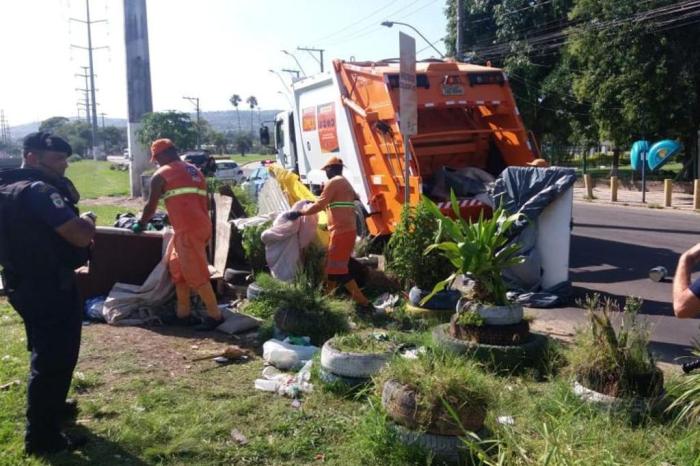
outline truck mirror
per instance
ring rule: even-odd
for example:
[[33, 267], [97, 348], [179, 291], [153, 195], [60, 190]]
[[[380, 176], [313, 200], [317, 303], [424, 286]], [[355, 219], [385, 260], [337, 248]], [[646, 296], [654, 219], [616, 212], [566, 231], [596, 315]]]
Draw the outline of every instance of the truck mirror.
[[259, 130], [259, 134], [260, 144], [263, 146], [268, 146], [270, 145], [270, 141], [269, 130], [267, 126], [261, 126]]

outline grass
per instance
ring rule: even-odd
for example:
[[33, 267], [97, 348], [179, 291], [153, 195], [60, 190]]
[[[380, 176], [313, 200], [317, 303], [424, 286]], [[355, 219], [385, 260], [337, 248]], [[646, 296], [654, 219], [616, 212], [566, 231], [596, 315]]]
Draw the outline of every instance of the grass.
[[[169, 336], [171, 329], [151, 329], [94, 325], [84, 327], [81, 357], [72, 391], [82, 407], [77, 430], [88, 435], [91, 441], [80, 453], [59, 455], [47, 461], [23, 457], [22, 438], [28, 358], [21, 321], [8, 305], [0, 302], [0, 328], [4, 343], [0, 355], [0, 385], [18, 379], [22, 383], [0, 392], [0, 465], [72, 465], [76, 464], [175, 465], [294, 465], [387, 466], [436, 464], [423, 451], [401, 445], [375, 397], [340, 397], [321, 389], [304, 396], [300, 409], [292, 407], [289, 399], [253, 390], [253, 382], [264, 368], [261, 357], [247, 363], [219, 367], [210, 362], [193, 363], [182, 358], [198, 351], [207, 352], [224, 344], [186, 333]], [[572, 395], [569, 379], [558, 375], [545, 383], [522, 377], [485, 375], [481, 375], [490, 386], [492, 399], [486, 421], [493, 444], [475, 444], [474, 448], [490, 448], [486, 464], [521, 465], [624, 465], [657, 466], [665, 462], [678, 466], [700, 466], [700, 425], [674, 425], [671, 418], [651, 416], [634, 426], [627, 415], [603, 412], [584, 404]], [[249, 440], [243, 446], [230, 437], [235, 428]], [[496, 421], [499, 416], [512, 416], [514, 425], [503, 425]]]
[[66, 173], [67, 177], [72, 180], [81, 195], [81, 199], [93, 199], [108, 196], [129, 196], [129, 173], [125, 171], [110, 170], [112, 163], [104, 161], [82, 160], [84, 161], [75, 162], [70, 164]]
[[275, 160], [276, 156], [275, 155], [253, 154], [246, 154], [244, 157], [239, 154], [223, 154], [225, 155], [214, 154], [215, 158], [220, 159], [230, 159], [240, 164], [246, 164], [248, 163], [266, 160]]
[[97, 215], [97, 226], [113, 226], [117, 214], [131, 212], [138, 215], [139, 209], [127, 208], [118, 205], [110, 204], [90, 204], [88, 205], [79, 205], [80, 210], [81, 212], [92, 211]]

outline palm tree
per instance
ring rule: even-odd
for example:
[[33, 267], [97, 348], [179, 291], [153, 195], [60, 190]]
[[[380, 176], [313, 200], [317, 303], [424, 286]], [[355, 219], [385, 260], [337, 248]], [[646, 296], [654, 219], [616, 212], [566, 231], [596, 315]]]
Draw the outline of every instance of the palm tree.
[[238, 105], [242, 100], [239, 94], [233, 94], [231, 98], [229, 100], [231, 104], [235, 107], [237, 115], [238, 125], [238, 132], [242, 131], [241, 130], [240, 115], [238, 109]]
[[251, 111], [251, 134], [253, 134], [253, 119], [254, 111], [253, 111], [258, 104], [257, 98], [254, 96], [250, 96], [246, 99], [246, 103], [248, 103], [250, 107]]

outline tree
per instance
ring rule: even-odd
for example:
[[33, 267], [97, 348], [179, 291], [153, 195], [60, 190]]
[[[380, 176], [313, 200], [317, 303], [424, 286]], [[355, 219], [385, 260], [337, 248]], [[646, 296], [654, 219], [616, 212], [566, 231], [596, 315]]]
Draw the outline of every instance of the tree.
[[573, 91], [579, 99], [590, 102], [591, 118], [595, 120], [599, 139], [612, 140], [617, 148], [629, 147], [634, 140], [642, 138], [652, 140], [667, 137], [681, 139], [686, 147], [686, 158], [691, 157], [696, 132], [700, 124], [700, 59], [696, 51], [700, 36], [697, 26], [691, 23], [676, 23], [676, 27], [662, 28], [655, 20], [635, 20], [643, 13], [669, 3], [662, 0], [640, 2], [633, 0], [578, 0], [571, 14], [572, 19], [579, 22], [565, 49], [577, 71], [573, 76]]
[[152, 142], [156, 139], [163, 138], [169, 138], [180, 150], [190, 149], [194, 147], [196, 143], [197, 135], [196, 127], [187, 113], [175, 111], [167, 111], [165, 112], [156, 112], [145, 115], [142, 121], [142, 127], [138, 134], [139, 140], [145, 147], [149, 147]]
[[105, 148], [108, 153], [116, 154], [121, 154], [122, 149], [126, 147], [128, 143], [127, 139], [126, 128], [113, 126], [107, 126], [103, 128], [99, 128], [98, 132], [99, 136], [99, 140], [103, 142]]
[[238, 123], [238, 132], [242, 131], [241, 130], [241, 126], [239, 110], [238, 105], [242, 100], [239, 94], [233, 94], [231, 98], [229, 100], [231, 104], [235, 107]]
[[241, 132], [236, 135], [234, 141], [234, 145], [237, 152], [240, 152], [241, 156], [245, 156], [246, 152], [250, 151], [253, 145], [252, 139], [250, 135]]
[[215, 146], [217, 151], [222, 155], [227, 152], [227, 147], [228, 141], [226, 136], [224, 133], [216, 131], [211, 131], [210, 136], [209, 143]]
[[250, 133], [253, 134], [254, 132], [253, 122], [254, 110], [255, 108], [258, 104], [257, 98], [254, 96], [250, 96], [246, 99], [246, 103], [248, 103], [250, 107], [251, 111], [251, 129]]
[[68, 124], [70, 121], [68, 118], [60, 116], [55, 116], [42, 121], [38, 129], [39, 131], [46, 132], [54, 133], [60, 128]]

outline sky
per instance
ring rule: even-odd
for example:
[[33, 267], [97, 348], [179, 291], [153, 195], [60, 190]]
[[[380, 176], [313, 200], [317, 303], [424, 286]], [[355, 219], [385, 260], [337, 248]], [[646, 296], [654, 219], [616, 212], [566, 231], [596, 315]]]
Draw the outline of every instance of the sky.
[[[154, 111], [173, 110], [192, 112], [195, 107], [182, 96], [199, 97], [202, 111], [230, 110], [229, 98], [233, 93], [256, 96], [262, 109], [280, 109], [289, 106], [280, 77], [268, 71], [298, 68], [293, 58], [281, 52], [284, 48], [294, 54], [305, 72], [310, 75], [319, 71], [319, 65], [309, 53], [296, 50], [297, 46], [323, 48], [326, 70], [334, 58], [364, 60], [398, 57], [399, 27], [387, 28], [379, 25], [384, 20], [402, 21], [412, 25], [444, 52], [444, 45], [440, 39], [446, 35], [445, 0], [147, 0], [152, 89]], [[84, 78], [77, 76], [88, 63], [87, 51], [70, 45], [87, 46], [87, 26], [69, 18], [86, 19], [86, 0], [0, 0], [0, 41], [2, 45], [0, 73], [0, 105], [10, 126], [43, 120], [52, 116], [74, 116], [78, 114], [77, 103], [83, 101]], [[125, 118], [127, 114], [125, 61], [122, 0], [88, 0], [92, 20], [107, 20], [92, 25], [92, 47], [107, 47], [93, 51], [99, 113], [105, 113], [107, 118]], [[401, 27], [402, 31], [415, 36], [419, 59], [437, 56], [427, 43], [409, 29]], [[288, 86], [290, 74], [280, 72]]]

